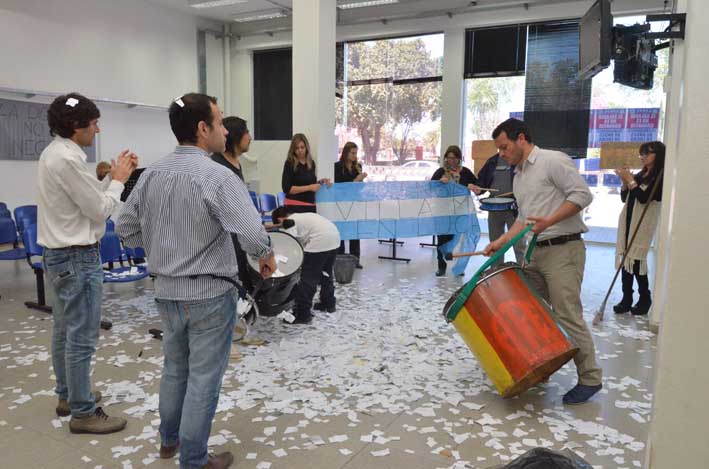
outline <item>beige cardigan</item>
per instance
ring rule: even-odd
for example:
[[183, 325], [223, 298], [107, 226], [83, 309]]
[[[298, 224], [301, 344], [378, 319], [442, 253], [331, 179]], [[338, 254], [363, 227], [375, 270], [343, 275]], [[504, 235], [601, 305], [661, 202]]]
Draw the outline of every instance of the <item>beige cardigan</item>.
[[[647, 263], [647, 255], [657, 228], [660, 214], [660, 202], [651, 200], [644, 218], [623, 265], [624, 270], [628, 272], [633, 272], [633, 265], [637, 260], [640, 263], [639, 274], [643, 275], [647, 275], [648, 270]], [[620, 214], [617, 233], [616, 252], [616, 269], [618, 268], [625, 252], [626, 244], [626, 217], [628, 202], [626, 201]], [[637, 199], [633, 199], [635, 204], [633, 210], [629, 229], [627, 230], [628, 242], [633, 233], [638, 225], [641, 215], [647, 204], [642, 204]], [[645, 191], [647, 186], [643, 184], [641, 186]]]

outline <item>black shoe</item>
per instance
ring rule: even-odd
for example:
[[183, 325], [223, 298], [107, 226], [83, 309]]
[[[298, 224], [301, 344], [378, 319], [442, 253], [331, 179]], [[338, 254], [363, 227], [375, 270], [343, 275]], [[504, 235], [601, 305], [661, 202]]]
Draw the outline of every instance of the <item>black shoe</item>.
[[309, 324], [312, 322], [313, 316], [312, 314], [304, 314], [302, 315], [296, 316], [293, 322], [289, 322], [284, 319], [284, 323], [289, 324]]
[[441, 277], [446, 275], [446, 270], [444, 269], [438, 269], [435, 274], [437, 278], [438, 277]]
[[647, 315], [651, 306], [652, 302], [649, 297], [641, 297], [637, 303], [633, 306], [632, 306], [630, 310], [633, 315]]
[[334, 313], [336, 310], [336, 306], [325, 307], [322, 302], [319, 302], [314, 304], [313, 309], [320, 311], [325, 311], [329, 313]]
[[358, 262], [355, 267], [357, 268], [355, 269], [363, 269], [363, 266]]
[[594, 386], [578, 384], [563, 396], [563, 403], [569, 405], [581, 404], [589, 400], [595, 394], [602, 389], [602, 384], [596, 385]]
[[617, 304], [613, 306], [613, 310], [615, 314], [623, 314], [631, 311], [632, 303], [632, 297], [626, 299], [626, 297], [622, 297], [624, 298]]

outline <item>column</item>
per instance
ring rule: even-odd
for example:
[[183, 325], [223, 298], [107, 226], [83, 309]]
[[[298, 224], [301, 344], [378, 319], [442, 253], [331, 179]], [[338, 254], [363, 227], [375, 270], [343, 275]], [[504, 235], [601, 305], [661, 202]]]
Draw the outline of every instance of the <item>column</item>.
[[[458, 145], [464, 148], [463, 135], [464, 85], [463, 75], [464, 71], [465, 39], [465, 32], [464, 28], [444, 30], [443, 82], [442, 87], [441, 118], [441, 153], [450, 145]], [[464, 155], [464, 159], [469, 159], [470, 155]]]

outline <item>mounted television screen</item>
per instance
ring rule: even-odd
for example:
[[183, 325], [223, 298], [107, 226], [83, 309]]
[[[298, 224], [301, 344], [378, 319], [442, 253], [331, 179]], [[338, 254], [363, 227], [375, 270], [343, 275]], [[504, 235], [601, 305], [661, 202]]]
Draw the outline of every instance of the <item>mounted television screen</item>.
[[579, 41], [579, 79], [586, 79], [591, 78], [608, 66], [610, 62], [612, 50], [612, 27], [613, 19], [611, 13], [609, 0], [597, 0], [580, 20]]

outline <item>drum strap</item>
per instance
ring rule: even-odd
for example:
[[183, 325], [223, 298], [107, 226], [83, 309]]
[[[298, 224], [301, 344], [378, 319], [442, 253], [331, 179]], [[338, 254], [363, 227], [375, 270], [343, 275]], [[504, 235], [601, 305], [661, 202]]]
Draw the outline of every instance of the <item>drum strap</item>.
[[236, 288], [241, 299], [246, 299], [248, 293], [242, 284], [232, 278], [226, 276], [222, 276], [213, 274], [203, 274], [201, 275], [193, 275], [188, 277], [191, 279], [195, 279], [200, 276], [208, 276], [214, 279], [225, 281], [231, 284]]

